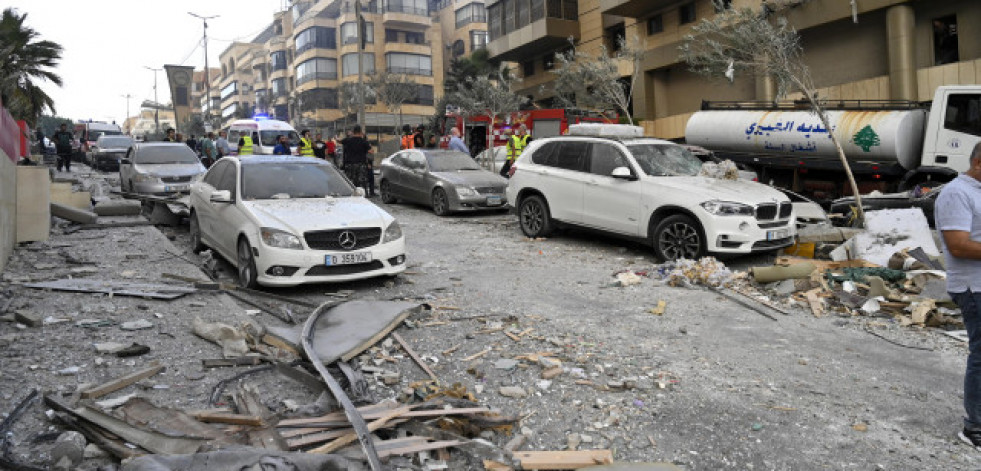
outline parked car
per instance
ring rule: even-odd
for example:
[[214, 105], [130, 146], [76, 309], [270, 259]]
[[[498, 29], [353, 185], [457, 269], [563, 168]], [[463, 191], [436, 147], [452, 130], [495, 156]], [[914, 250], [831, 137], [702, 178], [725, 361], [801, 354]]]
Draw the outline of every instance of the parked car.
[[407, 149], [399, 152], [383, 160], [379, 185], [382, 201], [388, 204], [402, 200], [431, 206], [435, 214], [442, 216], [455, 212], [501, 209], [505, 207], [507, 180], [499, 175], [484, 169], [468, 155], [458, 151], [431, 149]]
[[320, 159], [286, 156], [223, 157], [212, 166], [202, 180], [193, 185], [190, 197], [190, 234], [195, 251], [210, 247], [237, 268], [239, 284], [245, 287], [265, 286], [293, 286], [306, 283], [336, 282], [399, 274], [405, 269], [405, 242], [400, 226], [392, 216], [363, 197], [363, 191], [354, 187], [333, 165]]
[[492, 149], [485, 149], [478, 154], [476, 161], [482, 165], [490, 157], [493, 164], [493, 170], [495, 173], [499, 173], [507, 159], [507, 146], [497, 146]]
[[191, 184], [202, 176], [206, 170], [196, 155], [186, 144], [167, 142], [153, 142], [149, 143], [134, 143], [119, 162], [120, 187], [122, 191], [145, 194], [164, 195], [189, 192]]
[[115, 171], [119, 169], [119, 161], [124, 158], [129, 148], [133, 146], [134, 142], [133, 138], [125, 135], [101, 135], [90, 148], [86, 159], [88, 164], [94, 169]]
[[508, 203], [517, 208], [521, 230], [528, 237], [546, 237], [558, 225], [571, 225], [597, 229], [617, 236], [644, 241], [652, 245], [656, 256], [662, 260], [697, 259], [708, 252], [736, 254], [773, 250], [792, 245], [796, 231], [792, 204], [786, 196], [774, 189], [754, 182], [718, 179], [700, 176], [701, 162], [682, 146], [668, 141], [642, 137], [642, 130], [637, 128], [636, 137], [612, 138], [577, 136], [577, 126], [570, 126], [570, 135], [536, 140], [529, 145], [512, 167], [507, 193]]
[[[935, 228], [934, 214], [936, 199], [944, 185], [939, 184], [935, 185], [919, 185], [908, 191], [895, 193], [874, 193], [861, 196], [864, 211], [889, 209], [920, 208], [926, 217], [930, 227]], [[855, 204], [855, 197], [844, 197], [831, 202], [830, 213], [837, 216], [834, 222], [838, 225], [848, 225], [852, 222], [853, 208]]]
[[821, 225], [831, 225], [828, 215], [819, 204], [808, 198], [789, 190], [773, 186], [773, 188], [781, 192], [789, 198], [793, 206], [796, 219], [796, 228], [800, 229], [806, 226]]

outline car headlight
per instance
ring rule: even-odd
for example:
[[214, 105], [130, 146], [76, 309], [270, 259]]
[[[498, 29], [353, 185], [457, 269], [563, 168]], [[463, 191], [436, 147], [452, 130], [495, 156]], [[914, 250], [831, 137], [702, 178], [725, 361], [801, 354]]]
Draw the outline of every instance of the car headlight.
[[477, 192], [473, 188], [467, 187], [456, 187], [457, 196], [461, 197], [476, 196]]
[[386, 243], [391, 242], [397, 240], [403, 236], [403, 234], [399, 224], [397, 221], [393, 221], [385, 230], [384, 236], [382, 242], [382, 243]]
[[160, 182], [159, 178], [153, 175], [147, 174], [142, 174], [138, 173], [134, 175], [132, 180], [136, 182], [144, 182], [148, 183], [152, 182], [157, 183], [155, 182]]
[[271, 228], [261, 228], [260, 232], [263, 243], [269, 246], [274, 247], [290, 249], [303, 249], [302, 245], [298, 237], [291, 233], [277, 229]]
[[740, 203], [723, 201], [709, 201], [701, 204], [702, 208], [713, 215], [724, 216], [755, 216], [755, 207]]

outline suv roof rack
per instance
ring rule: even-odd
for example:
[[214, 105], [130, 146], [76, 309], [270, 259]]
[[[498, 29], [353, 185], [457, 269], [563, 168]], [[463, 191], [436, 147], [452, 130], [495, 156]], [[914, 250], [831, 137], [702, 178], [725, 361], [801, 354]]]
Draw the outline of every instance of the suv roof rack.
[[575, 136], [613, 138], [623, 139], [624, 138], [639, 138], [644, 137], [643, 128], [638, 126], [617, 124], [585, 123], [573, 124], [568, 126], [568, 136]]

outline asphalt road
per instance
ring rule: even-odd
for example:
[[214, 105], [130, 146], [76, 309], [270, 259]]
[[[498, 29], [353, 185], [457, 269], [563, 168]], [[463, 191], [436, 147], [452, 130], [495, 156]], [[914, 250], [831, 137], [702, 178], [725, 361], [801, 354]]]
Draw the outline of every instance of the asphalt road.
[[[356, 297], [418, 299], [450, 308], [445, 321], [412, 330], [411, 341], [446, 383], [460, 382], [485, 402], [511, 412], [529, 414], [519, 429], [529, 436], [528, 449], [613, 448], [618, 459], [629, 461], [669, 461], [694, 469], [979, 469], [981, 454], [956, 440], [960, 424], [965, 345], [936, 331], [902, 328], [889, 319], [828, 316], [819, 319], [802, 310], [773, 320], [705, 289], [669, 287], [650, 279], [626, 288], [610, 287], [615, 271], [651, 269], [656, 264], [649, 248], [582, 231], [563, 231], [544, 241], [529, 241], [520, 233], [515, 216], [504, 213], [436, 217], [427, 207], [382, 205], [399, 219], [407, 238], [409, 271], [397, 278], [276, 290], [278, 294], [323, 300], [326, 294], [351, 289]], [[548, 384], [540, 383], [538, 367], [498, 370], [495, 360], [543, 350], [556, 351], [568, 370]], [[530, 340], [515, 342], [477, 330], [497, 322], [520, 329], [534, 328]], [[771, 254], [725, 260], [734, 269], [770, 262]], [[515, 399], [498, 395], [498, 386], [522, 386], [530, 395]], [[637, 380], [636, 389], [598, 389], [579, 383], [617, 384]], [[666, 301], [666, 313], [657, 317], [647, 311], [660, 300]], [[452, 320], [476, 315], [488, 316], [486, 325]], [[480, 360], [461, 361], [486, 347], [494, 351]], [[189, 255], [185, 232], [176, 243]], [[458, 345], [455, 354], [439, 353]]]

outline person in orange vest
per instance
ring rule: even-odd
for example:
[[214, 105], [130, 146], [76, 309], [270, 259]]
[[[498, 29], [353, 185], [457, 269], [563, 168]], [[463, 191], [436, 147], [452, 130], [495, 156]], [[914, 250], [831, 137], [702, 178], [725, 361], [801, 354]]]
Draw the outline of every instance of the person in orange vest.
[[407, 124], [403, 126], [403, 135], [401, 141], [400, 149], [414, 149], [414, 136], [410, 125]]

